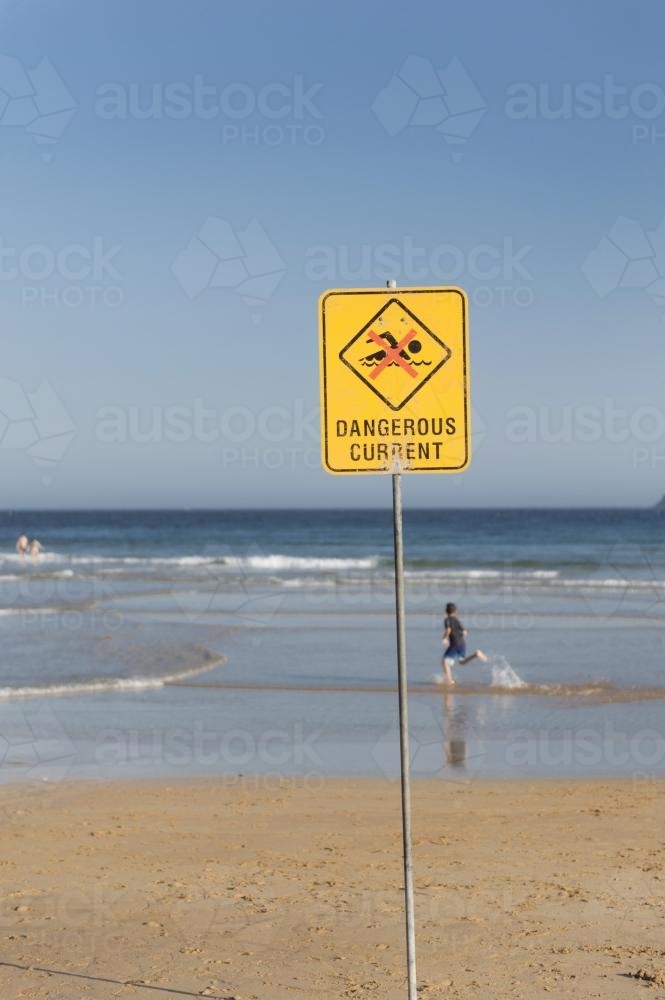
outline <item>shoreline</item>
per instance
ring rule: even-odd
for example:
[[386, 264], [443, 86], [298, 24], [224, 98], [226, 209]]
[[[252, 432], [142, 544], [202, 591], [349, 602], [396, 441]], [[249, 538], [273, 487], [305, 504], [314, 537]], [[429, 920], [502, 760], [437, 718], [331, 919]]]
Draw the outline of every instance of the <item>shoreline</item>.
[[[124, 785], [134, 789], [138, 784], [147, 789], [157, 790], [172, 786], [214, 786], [221, 789], [243, 788], [249, 792], [301, 789], [312, 794], [319, 794], [329, 786], [338, 784], [379, 785], [384, 782], [398, 788], [399, 774], [384, 777], [366, 773], [347, 775], [316, 772], [261, 771], [205, 773], [201, 771], [190, 772], [169, 770], [160, 774], [143, 772], [137, 767], [130, 773], [101, 775], [88, 773], [70, 774], [63, 778], [36, 777], [13, 775], [9, 772], [4, 780], [0, 778], [0, 810], [2, 795], [14, 790], [56, 793], [60, 790], [88, 788], [95, 792], [110, 788], [118, 789]], [[665, 794], [665, 778], [662, 774], [636, 771], [632, 774], [611, 773], [583, 774], [549, 774], [537, 772], [530, 776], [524, 773], [484, 776], [470, 775], [464, 778], [463, 774], [436, 777], [410, 774], [411, 786], [434, 786], [444, 790], [450, 787], [464, 789], [473, 786], [492, 788], [504, 785], [549, 786], [588, 785], [592, 787], [607, 784], [635, 788], [647, 786], [662, 786]]]
[[[398, 694], [397, 682], [365, 684], [287, 683], [263, 681], [195, 681], [191, 679], [209, 673], [229, 664], [229, 656], [218, 654], [207, 663], [155, 676], [101, 678], [94, 680], [28, 687], [0, 687], [0, 703], [38, 698], [57, 698], [125, 694], [164, 689], [208, 690], [212, 691], [335, 694]], [[415, 695], [498, 697], [552, 697], [591, 704], [621, 703], [665, 700], [665, 686], [620, 687], [608, 681], [592, 681], [576, 683], [538, 684], [523, 682], [511, 685], [468, 683], [458, 681], [452, 685], [438, 682], [413, 681], [408, 684], [408, 694]]]
[[[462, 683], [458, 682], [451, 686], [441, 683], [413, 682], [408, 685], [409, 695], [459, 695], [508, 697], [517, 696], [575, 698], [589, 702], [594, 699], [599, 703], [648, 701], [665, 699], [665, 687], [620, 688], [608, 682], [584, 682], [577, 684], [533, 684], [523, 683], [512, 686]], [[287, 684], [282, 683], [229, 681], [189, 683], [185, 681], [168, 681], [165, 686], [179, 688], [220, 690], [300, 693], [377, 694], [398, 694], [398, 683], [365, 685]]]
[[[228, 786], [214, 779], [65, 782], [24, 795], [20, 787], [0, 789], [5, 835], [1, 875], [3, 898], [1, 995], [71, 1000], [73, 990], [87, 1000], [145, 996], [147, 986], [169, 995], [241, 1000], [380, 996], [400, 1000], [405, 994], [399, 782], [370, 779], [330, 779], [315, 793], [283, 782], [274, 789]], [[546, 992], [579, 1000], [600, 996], [621, 1000], [636, 996], [639, 985], [665, 984], [665, 947], [662, 940], [662, 902], [665, 883], [665, 781], [527, 779], [512, 781], [478, 779], [467, 784], [420, 779], [413, 784], [413, 829], [419, 981], [423, 997], [468, 1000], [479, 995], [521, 998]]]

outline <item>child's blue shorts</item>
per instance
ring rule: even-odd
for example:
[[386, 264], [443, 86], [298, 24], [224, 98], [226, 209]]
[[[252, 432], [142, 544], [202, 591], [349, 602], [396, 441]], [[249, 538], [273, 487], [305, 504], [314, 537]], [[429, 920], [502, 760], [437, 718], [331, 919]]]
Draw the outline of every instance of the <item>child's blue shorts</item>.
[[462, 645], [453, 647], [449, 647], [444, 651], [443, 656], [444, 659], [455, 659], [459, 660], [467, 657], [465, 644]]

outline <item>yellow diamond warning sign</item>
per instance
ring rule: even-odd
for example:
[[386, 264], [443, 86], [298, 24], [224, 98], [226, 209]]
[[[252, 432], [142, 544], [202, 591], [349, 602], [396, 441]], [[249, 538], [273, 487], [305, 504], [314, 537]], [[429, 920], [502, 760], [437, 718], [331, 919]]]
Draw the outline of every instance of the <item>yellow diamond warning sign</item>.
[[341, 360], [374, 392], [393, 410], [400, 410], [441, 367], [451, 356], [451, 350], [396, 297], [392, 297], [340, 353]]
[[458, 472], [465, 468], [470, 460], [469, 385], [466, 294], [458, 288], [413, 288], [409, 289], [345, 289], [325, 292], [320, 301], [322, 444], [324, 468], [333, 473], [393, 471], [397, 463], [402, 471]]

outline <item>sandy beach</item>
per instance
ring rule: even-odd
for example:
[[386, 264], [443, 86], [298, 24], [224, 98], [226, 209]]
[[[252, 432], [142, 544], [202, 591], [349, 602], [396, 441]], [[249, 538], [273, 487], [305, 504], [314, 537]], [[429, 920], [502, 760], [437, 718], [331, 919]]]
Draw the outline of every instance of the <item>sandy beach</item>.
[[[291, 997], [405, 997], [399, 785], [385, 781], [266, 782], [236, 780], [158, 783], [75, 783], [38, 787], [16, 786], [0, 790], [3, 823], [0, 997], [56, 1000], [203, 996], [237, 1000]], [[665, 787], [654, 782], [417, 782], [414, 789], [414, 838], [417, 896], [419, 980], [422, 997], [665, 997]]]

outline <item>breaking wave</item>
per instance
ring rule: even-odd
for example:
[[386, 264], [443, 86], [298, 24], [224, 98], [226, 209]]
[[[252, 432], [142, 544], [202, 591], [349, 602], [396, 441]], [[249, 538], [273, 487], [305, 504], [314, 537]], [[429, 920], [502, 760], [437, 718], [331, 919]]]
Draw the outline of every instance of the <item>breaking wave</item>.
[[75, 695], [102, 692], [138, 691], [162, 688], [166, 685], [184, 681], [211, 671], [225, 662], [225, 657], [218, 657], [198, 666], [156, 677], [139, 676], [135, 677], [115, 677], [62, 683], [58, 684], [0, 688], [0, 700], [8, 700], [14, 698], [45, 697]]

